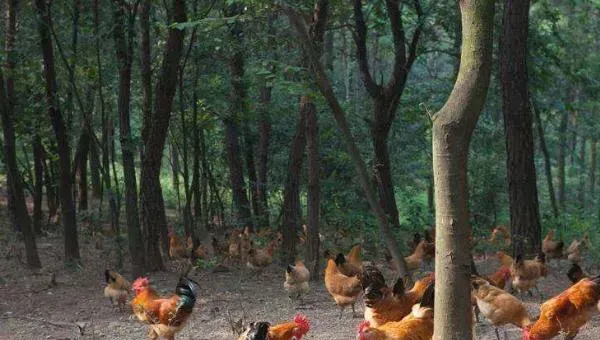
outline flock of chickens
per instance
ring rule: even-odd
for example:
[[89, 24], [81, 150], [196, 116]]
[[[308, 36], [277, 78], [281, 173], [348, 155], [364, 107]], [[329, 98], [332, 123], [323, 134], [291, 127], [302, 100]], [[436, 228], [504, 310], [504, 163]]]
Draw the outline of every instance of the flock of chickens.
[[[474, 310], [473, 328], [480, 314], [487, 318], [495, 328], [497, 338], [500, 339], [498, 328], [504, 325], [511, 324], [521, 328], [524, 340], [548, 340], [564, 334], [565, 339], [574, 339], [578, 332], [600, 308], [600, 276], [590, 277], [578, 266], [583, 247], [590, 246], [589, 235], [585, 234], [581, 240], [576, 240], [565, 250], [563, 241], [554, 241], [554, 232], [550, 231], [543, 241], [542, 252], [534, 259], [528, 260], [519, 255], [514, 259], [499, 250], [497, 257], [501, 264], [497, 271], [487, 276], [478, 275], [475, 269], [472, 278], [472, 302]], [[431, 339], [433, 335], [434, 295], [435, 279], [433, 273], [427, 273], [408, 290], [401, 277], [390, 288], [378, 266], [362, 261], [362, 245], [356, 244], [348, 254], [325, 252], [327, 263], [324, 273], [325, 287], [339, 308], [341, 318], [346, 307], [351, 307], [354, 315], [356, 302], [362, 298], [364, 302], [364, 320], [359, 324], [356, 339], [361, 340], [420, 340]], [[121, 309], [128, 304], [128, 296], [132, 290], [135, 296], [129, 303], [136, 318], [149, 326], [148, 338], [155, 339], [162, 337], [171, 340], [184, 327], [194, 308], [199, 285], [184, 274], [180, 279], [172, 296], [162, 298], [144, 276], [136, 279], [132, 285], [115, 271], [105, 270], [106, 286], [103, 294]], [[265, 248], [257, 248], [253, 240], [255, 236], [247, 230], [234, 230], [229, 236], [226, 245], [219, 246], [213, 238], [214, 250], [227, 254], [229, 259], [236, 259], [258, 273], [273, 262], [273, 254], [281, 244], [281, 234], [277, 233]], [[537, 288], [537, 281], [548, 275], [547, 260], [566, 258], [571, 261], [571, 267], [567, 274], [572, 283], [571, 287], [542, 304], [539, 317], [535, 321], [529, 314], [522, 301], [510, 292], [528, 293]], [[274, 325], [267, 322], [250, 323], [237, 340], [300, 340], [310, 329], [310, 323], [304, 315], [297, 314], [292, 321]], [[286, 266], [283, 286], [291, 300], [301, 299], [309, 290], [310, 272], [300, 259]], [[417, 234], [411, 242], [412, 254], [404, 259], [410, 271], [417, 270], [433, 260], [436, 251], [432, 237], [433, 229], [428, 229], [423, 240]], [[207, 253], [201, 246], [194, 249], [190, 240], [185, 248], [173, 233], [170, 241], [172, 258], [194, 255], [201, 257]], [[510, 236], [505, 227], [496, 227], [489, 241], [495, 244], [502, 235], [505, 245], [510, 245]], [[301, 245], [306, 238], [306, 229], [300, 237]]]

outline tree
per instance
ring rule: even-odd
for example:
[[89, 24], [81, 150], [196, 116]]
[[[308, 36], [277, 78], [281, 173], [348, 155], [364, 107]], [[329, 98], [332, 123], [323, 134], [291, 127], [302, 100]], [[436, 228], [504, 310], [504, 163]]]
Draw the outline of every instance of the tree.
[[374, 164], [376, 175], [380, 183], [378, 191], [381, 203], [393, 226], [399, 226], [399, 219], [394, 190], [388, 145], [388, 137], [393, 122], [396, 116], [399, 103], [406, 84], [408, 74], [417, 56], [417, 46], [421, 35], [422, 23], [422, 12], [419, 0], [414, 0], [413, 5], [418, 17], [414, 34], [406, 50], [407, 40], [403, 26], [402, 13], [403, 5], [397, 0], [385, 0], [386, 8], [393, 35], [394, 55], [392, 70], [389, 80], [385, 85], [378, 84], [373, 76], [369, 65], [366, 39], [367, 35], [367, 26], [363, 17], [362, 0], [354, 0], [355, 32], [354, 37], [357, 47], [357, 59], [365, 88], [373, 103], [373, 110], [371, 122], [371, 135], [374, 151]]
[[[115, 25], [113, 29], [116, 56], [119, 67], [119, 83], [118, 104], [121, 150], [125, 187], [125, 205], [127, 220], [127, 229], [133, 276], [137, 277], [143, 274], [145, 270], [145, 255], [139, 217], [135, 162], [134, 156], [136, 149], [131, 135], [130, 112], [131, 90], [131, 80], [133, 49], [134, 24], [136, 13], [136, 8], [129, 13], [126, 9], [126, 4], [119, 0], [115, 0], [114, 15]], [[126, 37], [126, 27], [128, 33]]]
[[308, 175], [307, 230], [306, 240], [307, 248], [306, 260], [309, 265], [312, 264], [312, 271], [311, 280], [318, 280], [320, 269], [321, 268], [319, 258], [320, 240], [319, 236], [320, 230], [319, 224], [320, 212], [320, 178], [318, 132], [318, 127], [317, 110], [313, 103], [307, 101], [306, 134], [306, 145], [307, 153]]
[[4, 162], [7, 169], [7, 181], [9, 185], [12, 203], [14, 207], [13, 213], [15, 214], [14, 219], [18, 224], [22, 233], [26, 251], [27, 265], [32, 268], [38, 268], [42, 266], [38, 255], [36, 242], [30, 219], [28, 213], [23, 190], [23, 185], [19, 171], [16, 155], [15, 136], [15, 132], [13, 118], [13, 110], [15, 97], [14, 88], [14, 80], [12, 74], [14, 69], [15, 63], [14, 49], [16, 37], [17, 19], [17, 7], [18, 1], [12, 0], [6, 0], [5, 5], [6, 17], [5, 35], [6, 33], [6, 52], [8, 59], [5, 66], [8, 71], [6, 82], [5, 84], [2, 67], [0, 67], [0, 113], [2, 124], [4, 140], [3, 146], [4, 156]]
[[[183, 49], [183, 42], [184, 34], [183, 30], [176, 27], [170, 27], [169, 32], [155, 89], [154, 108], [147, 137], [144, 147], [144, 155], [141, 167], [141, 187], [140, 191], [143, 222], [146, 233], [146, 264], [148, 270], [160, 270], [164, 268], [159, 247], [159, 235], [164, 248], [168, 245], [167, 234], [167, 225], [164, 202], [160, 180], [160, 174], [162, 157], [169, 125], [173, 100], [177, 84], [177, 72]], [[174, 23], [182, 23], [186, 21], [185, 0], [173, 0], [171, 8], [173, 19]]]
[[539, 141], [541, 150], [544, 157], [544, 168], [547, 180], [548, 187], [551, 205], [554, 217], [559, 217], [559, 213], [555, 195], [552, 173], [551, 166], [551, 160], [549, 152], [546, 143], [546, 138], [539, 111], [533, 104], [533, 100], [531, 103], [531, 110], [533, 111], [536, 123]]
[[46, 100], [47, 108], [57, 142], [59, 161], [59, 167], [60, 185], [59, 190], [65, 246], [65, 260], [68, 262], [79, 262], [79, 248], [77, 232], [76, 214], [75, 207], [73, 200], [71, 170], [70, 152], [69, 139], [62, 113], [60, 109], [57, 88], [52, 39], [50, 34], [51, 20], [51, 15], [45, 0], [36, 0], [35, 3], [39, 21], [38, 25], [40, 40], [40, 44], [43, 56], [45, 88], [46, 88]]
[[[229, 115], [223, 119], [225, 127], [225, 145], [231, 185], [236, 223], [243, 227], [248, 227], [253, 228], [251, 219], [250, 204], [246, 193], [244, 180], [243, 167], [239, 142], [239, 121], [245, 109], [245, 87], [243, 79], [244, 75], [244, 56], [242, 44], [243, 34], [242, 23], [237, 19], [231, 29], [231, 35], [233, 39], [233, 50], [228, 60], [231, 82]], [[229, 18], [243, 14], [244, 4], [237, 2], [230, 5], [225, 13]]]
[[494, 0], [464, 0], [460, 2], [462, 21], [462, 50], [459, 70], [453, 90], [443, 107], [433, 117], [433, 166], [435, 189], [436, 227], [436, 251], [435, 270], [436, 282], [435, 305], [434, 340], [463, 340], [472, 338], [472, 321], [470, 293], [471, 269], [471, 253], [464, 250], [471, 248], [471, 228], [468, 216], [468, 180], [467, 171], [470, 140], [486, 98], [492, 66]]
[[541, 243], [537, 186], [534, 159], [534, 150], [532, 120], [527, 78], [527, 42], [529, 15], [529, 0], [519, 1], [507, 0], [504, 15], [504, 27], [501, 42], [501, 50], [500, 67], [503, 96], [503, 109], [507, 156], [507, 172], [509, 199], [511, 234], [513, 238], [513, 255], [537, 254], [541, 248]]

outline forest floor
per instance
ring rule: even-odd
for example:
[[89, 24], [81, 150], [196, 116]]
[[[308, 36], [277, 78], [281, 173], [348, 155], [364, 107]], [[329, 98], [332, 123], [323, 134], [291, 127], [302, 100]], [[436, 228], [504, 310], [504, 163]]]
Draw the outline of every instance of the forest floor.
[[[83, 267], [67, 268], [62, 264], [62, 238], [56, 235], [39, 238], [38, 245], [44, 269], [36, 272], [26, 269], [19, 260], [17, 243], [0, 238], [1, 257], [0, 264], [0, 340], [45, 339], [144, 339], [148, 328], [132, 318], [128, 311], [118, 311], [103, 297], [104, 269], [113, 265], [108, 259], [114, 255], [83, 235], [81, 246]], [[289, 320], [298, 312], [304, 313], [310, 319], [312, 328], [306, 339], [355, 339], [359, 318], [353, 318], [350, 309], [346, 310], [342, 318], [338, 320], [339, 308], [335, 306], [321, 281], [311, 283], [312, 290], [301, 305], [290, 303], [282, 288], [283, 268], [274, 263], [256, 278], [249, 278], [247, 273], [234, 268], [228, 272], [214, 273], [208, 270], [197, 270], [191, 276], [200, 284], [202, 292], [189, 323], [177, 338], [182, 339], [236, 339], [231, 329], [231, 320], [247, 322], [264, 320], [273, 323]], [[567, 264], [554, 262], [551, 266], [549, 277], [540, 283], [540, 289], [546, 298], [555, 295], [568, 286], [566, 276]], [[161, 272], [150, 274], [151, 283], [162, 293], [166, 294], [174, 289], [178, 277], [177, 273]], [[600, 317], [596, 317], [581, 330], [577, 339], [600, 339]], [[494, 330], [486, 320], [476, 325], [476, 339], [495, 339]], [[525, 297], [529, 312], [536, 318], [539, 313], [539, 297]], [[480, 272], [487, 273], [499, 267], [496, 260], [477, 261]], [[520, 331], [514, 327], [506, 327], [508, 339], [521, 339]], [[360, 302], [357, 306], [357, 312], [361, 314]], [[123, 273], [127, 278], [129, 273], [126, 268]], [[53, 275], [57, 284], [51, 283]]]

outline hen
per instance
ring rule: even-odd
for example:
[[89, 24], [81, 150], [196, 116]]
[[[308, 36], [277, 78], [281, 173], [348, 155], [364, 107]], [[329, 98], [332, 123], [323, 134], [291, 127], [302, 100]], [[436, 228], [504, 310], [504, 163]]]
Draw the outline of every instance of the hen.
[[324, 280], [325, 280], [325, 285], [328, 291], [333, 298], [335, 302], [340, 308], [340, 318], [342, 317], [343, 311], [347, 306], [351, 305], [352, 307], [353, 315], [356, 316], [354, 304], [362, 291], [361, 283], [359, 278], [355, 276], [347, 276], [340, 272], [334, 260], [328, 259]]
[[161, 298], [150, 285], [147, 278], [139, 278], [134, 282], [133, 286], [136, 296], [131, 303], [134, 312], [139, 320], [150, 325], [148, 337], [153, 340], [163, 337], [169, 340], [175, 340], [175, 334], [182, 330], [190, 316], [196, 303], [196, 297], [199, 287], [196, 282], [186, 277], [182, 277], [177, 284], [174, 295], [168, 298]]
[[172, 231], [170, 231], [169, 236], [169, 255], [171, 259], [181, 258], [188, 257], [189, 255], [185, 245], [183, 245], [179, 239], [179, 237]]
[[300, 314], [295, 316], [293, 321], [272, 326], [267, 322], [251, 323], [244, 333], [237, 340], [301, 340], [306, 333], [310, 330], [310, 324], [307, 318], [303, 315]]
[[368, 321], [363, 321], [359, 326], [357, 340], [430, 340], [433, 335], [433, 317], [434, 285], [430, 285], [427, 289], [420, 304], [414, 305], [410, 314], [400, 321], [389, 322], [383, 325], [375, 327]]
[[532, 288], [536, 288], [541, 297], [541, 293], [537, 286], [537, 281], [541, 278], [547, 276], [547, 268], [545, 264], [545, 257], [544, 253], [540, 253], [534, 260], [524, 260], [522, 256], [518, 255], [515, 261], [511, 267], [512, 285], [515, 288], [521, 293], [529, 291]]
[[556, 296], [542, 304], [540, 311], [540, 318], [530, 327], [523, 328], [523, 340], [547, 340], [552, 339], [560, 334], [565, 334], [565, 339], [574, 339], [578, 332], [579, 328], [586, 324], [597, 311], [597, 306], [600, 299], [600, 275], [591, 279], [585, 278]]
[[551, 229], [544, 238], [542, 242], [542, 251], [546, 256], [549, 259], [555, 258], [558, 259], [563, 257], [563, 253], [564, 243], [561, 239], [559, 242], [553, 240], [555, 231]]
[[285, 277], [284, 288], [288, 293], [290, 299], [299, 299], [302, 295], [306, 293], [310, 290], [308, 282], [310, 278], [310, 273], [301, 260], [297, 260], [295, 265], [288, 265], [286, 269]]
[[118, 273], [114, 271], [107, 269], [105, 272], [105, 280], [107, 285], [104, 290], [104, 296], [108, 298], [113, 305], [117, 305], [120, 309], [126, 304], [129, 293], [131, 289], [131, 284]]
[[486, 279], [494, 286], [501, 289], [505, 289], [506, 285], [510, 280], [511, 276], [510, 267], [505, 266], [503, 265], [495, 272], [487, 276]]
[[404, 258], [407, 266], [408, 271], [413, 271], [421, 268], [424, 263], [433, 259], [435, 255], [435, 249], [434, 244], [426, 240], [422, 240], [417, 246], [412, 254]]
[[493, 229], [492, 234], [489, 240], [491, 244], [497, 245], [499, 241], [499, 238], [502, 237], [504, 242], [504, 247], [510, 247], [511, 243], [511, 238], [506, 226], [498, 226]]
[[514, 260], [512, 257], [501, 251], [498, 251], [497, 253], [497, 257], [499, 261], [500, 261], [502, 266], [509, 267], [509, 269], [512, 265], [514, 261]]
[[420, 301], [426, 289], [433, 281], [433, 276], [429, 275], [421, 280], [417, 281], [411, 290], [407, 292], [404, 291], [404, 283], [401, 278], [398, 279], [392, 289], [388, 287], [382, 274], [375, 266], [366, 266], [361, 281], [363, 288], [366, 308], [364, 314], [365, 320], [370, 322], [371, 327], [376, 327], [384, 324], [388, 322], [399, 321], [410, 313], [413, 305]]
[[261, 270], [271, 264], [273, 260], [273, 255], [278, 246], [278, 240], [272, 240], [266, 248], [255, 248], [254, 242], [250, 240], [250, 248], [247, 252], [246, 261], [246, 266], [252, 269]]
[[575, 284], [584, 278], [588, 278], [589, 277], [578, 264], [574, 263], [573, 263], [567, 273], [567, 275], [572, 284]]
[[498, 327], [507, 324], [512, 324], [520, 328], [528, 326], [531, 324], [529, 316], [522, 302], [512, 295], [499, 288], [493, 286], [486, 279], [478, 277], [474, 277], [472, 281], [472, 293], [476, 301], [479, 311], [491, 322], [495, 329], [496, 335], [499, 340]]

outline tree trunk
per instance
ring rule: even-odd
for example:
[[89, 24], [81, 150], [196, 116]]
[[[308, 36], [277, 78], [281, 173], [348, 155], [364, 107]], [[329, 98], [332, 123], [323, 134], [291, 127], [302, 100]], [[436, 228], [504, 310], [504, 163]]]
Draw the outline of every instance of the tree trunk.
[[6, 55], [9, 57], [5, 65], [8, 72], [5, 87], [5, 82], [1, 65], [0, 68], [0, 113], [4, 138], [3, 145], [4, 157], [3, 161], [7, 172], [7, 181], [9, 185], [12, 202], [14, 206], [14, 219], [18, 224], [23, 235], [27, 261], [27, 265], [32, 268], [41, 268], [41, 263], [38, 254], [35, 236], [28, 213], [23, 188], [23, 184], [19, 173], [16, 152], [15, 139], [16, 141], [13, 118], [13, 111], [15, 100], [13, 73], [15, 62], [13, 55], [17, 30], [16, 19], [18, 1], [12, 0], [5, 0], [5, 15]]
[[150, 20], [151, 0], [142, 0], [140, 4], [140, 17], [139, 21], [141, 37], [140, 54], [141, 88], [142, 86], [142, 130], [141, 135], [142, 139], [141, 148], [141, 159], [143, 159], [145, 144], [147, 143], [151, 125], [152, 113], [152, 67], [151, 52], [150, 29]]
[[265, 226], [269, 225], [269, 221], [270, 217], [268, 205], [268, 187], [269, 153], [271, 134], [272, 129], [269, 111], [270, 107], [272, 86], [266, 84], [260, 89], [259, 102], [260, 107], [259, 130], [258, 157], [258, 164], [257, 168], [258, 176], [258, 202], [262, 215], [257, 215], [259, 225]]
[[[252, 231], [253, 227], [251, 219], [250, 205], [246, 194], [240, 148], [238, 138], [238, 123], [245, 109], [245, 86], [243, 81], [244, 73], [244, 56], [242, 48], [242, 39], [243, 34], [242, 29], [241, 22], [236, 22], [231, 30], [231, 34], [235, 41], [234, 50], [228, 61], [230, 72], [231, 81], [230, 104], [230, 116], [224, 119], [227, 156], [233, 195], [234, 212], [236, 220], [235, 224], [242, 227], [249, 227]], [[243, 5], [239, 3], [233, 3], [229, 8], [227, 15], [231, 17], [243, 14]]]
[[[167, 229], [167, 224], [160, 180], [161, 162], [170, 120], [172, 105], [177, 83], [177, 70], [182, 53], [184, 32], [172, 26], [169, 30], [169, 34], [166, 43], [161, 67], [155, 90], [154, 112], [152, 116], [148, 138], [145, 144], [141, 172], [141, 182], [142, 214], [146, 231], [146, 253], [147, 269], [152, 271], [164, 269], [159, 246], [159, 235], [162, 242], [163, 250], [168, 246]], [[185, 0], [173, 0], [172, 10], [174, 22], [181, 23], [186, 21]]]
[[562, 209], [565, 209], [566, 197], [565, 187], [566, 181], [566, 173], [565, 169], [566, 165], [566, 153], [568, 144], [567, 141], [567, 135], [568, 119], [569, 115], [566, 109], [562, 114], [562, 115], [558, 131], [559, 137], [559, 143], [558, 166], [558, 201]]
[[585, 202], [586, 180], [585, 175], [586, 171], [585, 166], [586, 152], [586, 148], [587, 140], [583, 135], [580, 142], [579, 161], [579, 186], [578, 201], [581, 209], [585, 209]]
[[172, 182], [172, 186], [175, 191], [175, 193], [177, 204], [177, 212], [180, 217], [182, 211], [181, 206], [180, 180], [179, 176], [180, 172], [179, 155], [175, 142], [172, 137], [169, 144], [170, 154], [170, 161], [172, 176], [171, 175]]
[[[244, 143], [246, 166], [248, 173], [248, 180], [251, 203], [253, 209], [254, 217], [263, 216], [262, 206], [259, 202], [259, 192], [257, 176], [257, 172], [255, 164], [254, 153], [255, 138], [247, 123], [244, 123]], [[257, 228], [264, 227], [267, 225], [258, 224]]]
[[100, 161], [100, 157], [97, 143], [93, 141], [90, 145], [89, 154], [90, 177], [92, 188], [92, 193], [93, 197], [97, 199], [102, 196], [102, 185], [100, 171], [101, 164]]
[[310, 111], [316, 111], [314, 104], [313, 105], [306, 96], [301, 99], [299, 115], [294, 136], [290, 145], [290, 149], [284, 193], [283, 210], [283, 219], [282, 232], [283, 236], [282, 257], [284, 263], [294, 263], [296, 253], [295, 248], [296, 244], [297, 232], [300, 228], [301, 212], [299, 211], [300, 201], [299, 190], [303, 157], [306, 141], [306, 118]]
[[87, 189], [87, 166], [90, 143], [90, 134], [87, 125], [84, 121], [79, 139], [75, 157], [73, 163], [74, 170], [73, 175], [74, 183], [77, 182], [79, 190], [77, 190], [79, 195], [79, 211], [84, 211], [88, 209], [88, 203], [87, 198], [88, 194]]
[[531, 112], [528, 88], [526, 58], [527, 60], [527, 44], [529, 9], [529, 0], [519, 1], [507, 0], [504, 16], [504, 31], [501, 40], [501, 52], [500, 67], [503, 92], [503, 109], [507, 154], [507, 174], [509, 194], [511, 234], [513, 238], [513, 256], [520, 255], [536, 255], [541, 249], [541, 230], [540, 226], [536, 174], [534, 159], [534, 149]]
[[460, 2], [462, 18], [462, 49], [459, 73], [453, 89], [446, 103], [433, 119], [433, 165], [435, 189], [436, 224], [436, 248], [435, 271], [436, 282], [435, 305], [434, 340], [463, 340], [472, 338], [471, 289], [471, 252], [466, 250], [471, 248], [471, 228], [468, 215], [468, 153], [471, 137], [484, 104], [489, 84], [492, 65], [493, 27], [494, 0], [464, 0]]
[[37, 134], [35, 134], [33, 140], [34, 170], [35, 175], [34, 194], [33, 228], [34, 232], [38, 235], [41, 235], [42, 231], [42, 221], [43, 217], [42, 206], [43, 195], [44, 177], [44, 168], [43, 170], [44, 157], [43, 146], [41, 141], [41, 137]]
[[316, 281], [319, 279], [321, 268], [319, 258], [320, 240], [319, 236], [320, 230], [319, 220], [320, 212], [320, 176], [318, 138], [318, 123], [316, 107], [306, 97], [306, 126], [308, 177], [307, 228], [307, 252], [306, 256], [308, 265], [311, 265], [311, 280]]
[[79, 247], [77, 233], [76, 213], [73, 201], [71, 175], [71, 168], [69, 140], [66, 129], [64, 120], [60, 110], [57, 89], [56, 77], [54, 65], [53, 45], [49, 30], [51, 26], [51, 17], [48, 9], [45, 0], [35, 0], [39, 20], [38, 29], [39, 27], [40, 40], [44, 63], [44, 75], [46, 90], [46, 97], [48, 112], [57, 141], [60, 167], [60, 194], [62, 221], [64, 229], [65, 253], [65, 260], [68, 262], [79, 262]]
[[549, 152], [546, 145], [545, 135], [539, 111], [531, 102], [531, 110], [533, 111], [536, 122], [538, 134], [540, 141], [540, 148], [543, 154], [544, 158], [544, 167], [546, 176], [550, 199], [554, 217], [557, 218], [559, 217], [559, 213], [557, 205], [552, 177], [551, 164], [551, 160]]
[[[146, 268], [144, 249], [139, 217], [135, 161], [135, 146], [131, 135], [130, 114], [132, 58], [133, 52], [133, 30], [134, 14], [127, 13], [125, 3], [116, 0], [114, 11], [115, 24], [113, 30], [116, 56], [119, 67], [119, 85], [118, 102], [120, 137], [125, 190], [125, 206], [127, 222], [127, 229], [133, 276], [136, 277], [143, 274]], [[126, 26], [129, 32], [126, 39]]]
[[408, 281], [412, 281], [403, 257], [394, 238], [389, 229], [389, 222], [385, 212], [377, 200], [376, 193], [374, 189], [364, 161], [361, 156], [353, 137], [346, 118], [346, 114], [335, 94], [330, 80], [327, 76], [325, 71], [320, 61], [319, 55], [314, 48], [314, 37], [310, 36], [300, 14], [290, 7], [283, 6], [283, 10], [289, 19], [292, 26], [298, 34], [302, 47], [308, 58], [315, 82], [330, 107], [332, 114], [338, 125], [352, 161], [356, 168], [358, 175], [358, 179], [364, 191], [367, 200], [376, 217], [380, 233], [386, 243], [401, 276]]
[[56, 187], [56, 183], [53, 169], [54, 165], [52, 159], [50, 159], [46, 156], [46, 152], [42, 145], [43, 158], [44, 170], [44, 181], [46, 189], [46, 201], [48, 212], [48, 220], [49, 220], [56, 216], [59, 205], [59, 200], [57, 196]]
[[596, 171], [597, 157], [597, 141], [595, 137], [591, 139], [591, 152], [590, 150], [591, 155], [589, 167], [590, 198], [590, 202], [593, 203], [595, 200]]

